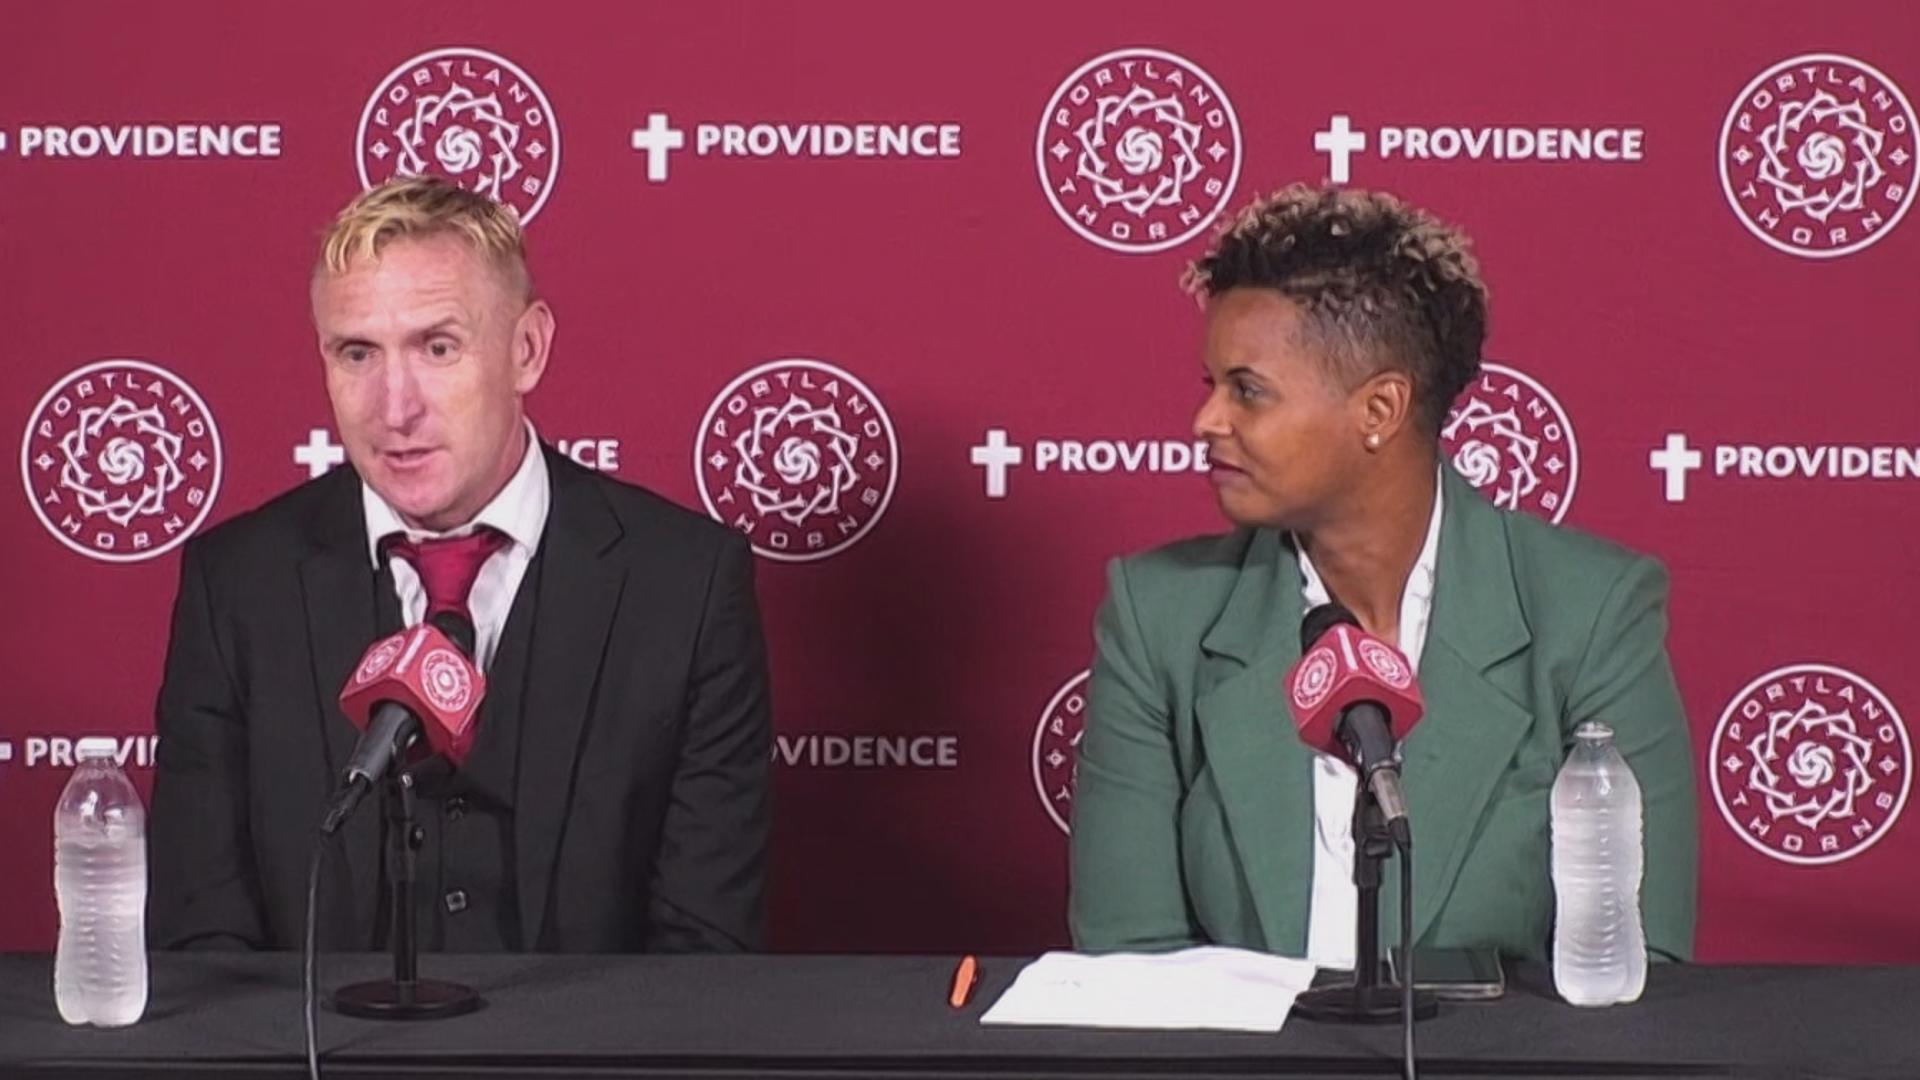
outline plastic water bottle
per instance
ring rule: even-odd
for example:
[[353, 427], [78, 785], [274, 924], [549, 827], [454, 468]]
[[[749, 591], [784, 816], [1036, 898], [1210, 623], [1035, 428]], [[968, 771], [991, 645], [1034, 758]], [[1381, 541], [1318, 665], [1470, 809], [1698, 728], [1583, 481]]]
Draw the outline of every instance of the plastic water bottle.
[[144, 921], [147, 882], [144, 809], [136, 789], [115, 762], [116, 742], [109, 738], [83, 738], [77, 746], [78, 764], [59, 801], [55, 816], [55, 881], [60, 920], [54, 979], [58, 1010], [67, 1023], [117, 1027], [135, 1023], [145, 1011], [149, 987]]
[[1646, 979], [1647, 953], [1640, 908], [1640, 889], [1643, 873], [1643, 811], [1640, 787], [1604, 724], [1589, 722], [1576, 729], [1576, 744], [1560, 771], [1552, 790], [1552, 877], [1556, 898], [1553, 969], [1556, 990], [1565, 1001], [1577, 1006], [1601, 1006], [1633, 1002], [1641, 996]]

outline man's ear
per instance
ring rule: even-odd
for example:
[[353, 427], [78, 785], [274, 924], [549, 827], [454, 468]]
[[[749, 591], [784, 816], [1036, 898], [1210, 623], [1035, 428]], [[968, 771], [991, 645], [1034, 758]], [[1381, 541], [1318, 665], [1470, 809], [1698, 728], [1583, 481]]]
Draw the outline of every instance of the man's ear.
[[543, 299], [532, 300], [516, 321], [511, 346], [511, 358], [514, 370], [514, 381], [517, 392], [523, 395], [530, 393], [541, 381], [547, 364], [555, 328], [555, 317], [550, 307]]

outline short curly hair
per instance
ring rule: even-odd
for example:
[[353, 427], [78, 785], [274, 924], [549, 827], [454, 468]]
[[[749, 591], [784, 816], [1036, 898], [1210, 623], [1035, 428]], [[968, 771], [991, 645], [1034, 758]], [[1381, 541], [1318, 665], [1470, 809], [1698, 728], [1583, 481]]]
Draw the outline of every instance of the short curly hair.
[[1238, 287], [1273, 288], [1301, 306], [1311, 344], [1320, 348], [1334, 373], [1353, 385], [1382, 370], [1399, 370], [1410, 376], [1415, 388], [1418, 421], [1437, 438], [1454, 400], [1479, 373], [1487, 320], [1487, 292], [1464, 233], [1384, 192], [1295, 184], [1256, 201], [1217, 229], [1212, 248], [1185, 271], [1182, 286], [1202, 301]]

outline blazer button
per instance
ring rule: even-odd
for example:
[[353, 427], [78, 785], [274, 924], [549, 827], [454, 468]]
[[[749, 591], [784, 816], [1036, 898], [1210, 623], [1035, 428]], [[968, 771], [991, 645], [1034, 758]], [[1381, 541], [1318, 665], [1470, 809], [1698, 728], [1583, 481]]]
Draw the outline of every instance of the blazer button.
[[465, 910], [468, 906], [468, 897], [465, 891], [461, 889], [455, 889], [448, 892], [443, 899], [448, 913], [457, 914]]

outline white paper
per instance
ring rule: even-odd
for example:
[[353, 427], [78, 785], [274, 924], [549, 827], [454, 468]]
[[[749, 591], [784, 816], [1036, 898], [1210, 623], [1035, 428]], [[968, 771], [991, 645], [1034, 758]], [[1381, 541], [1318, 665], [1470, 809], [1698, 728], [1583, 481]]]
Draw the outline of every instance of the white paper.
[[1278, 1033], [1298, 994], [1310, 987], [1317, 969], [1312, 962], [1223, 947], [1198, 947], [1170, 953], [1085, 955], [1067, 952], [1047, 953], [1026, 967], [981, 1019], [982, 1024], [1073, 1026], [1152, 1029], [1209, 1029]]

